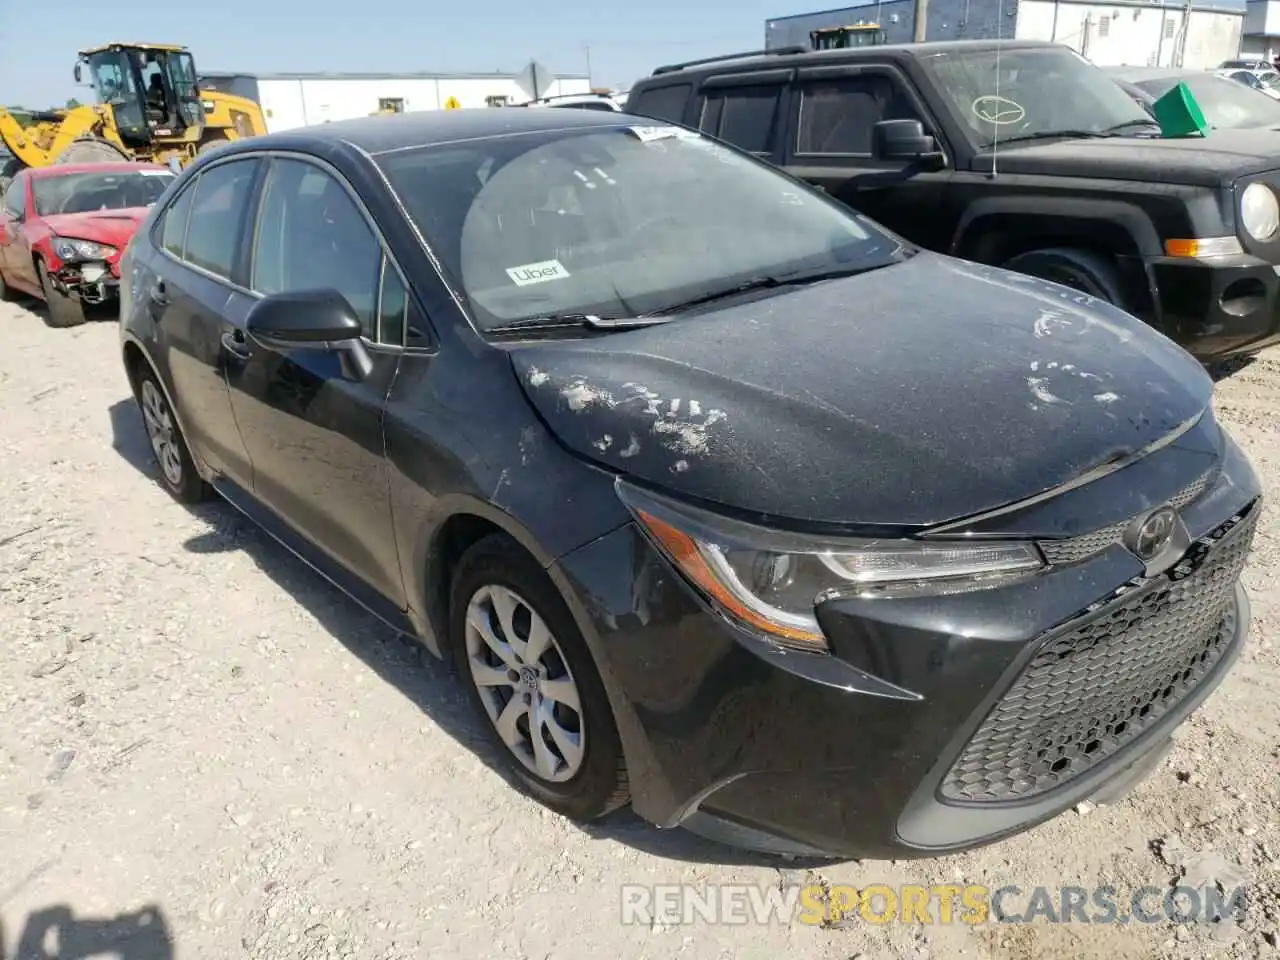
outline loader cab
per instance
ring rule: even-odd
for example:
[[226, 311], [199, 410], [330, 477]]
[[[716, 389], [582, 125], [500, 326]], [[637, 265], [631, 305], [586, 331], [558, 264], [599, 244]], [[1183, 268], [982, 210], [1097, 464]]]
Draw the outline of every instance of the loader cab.
[[811, 46], [815, 50], [842, 49], [886, 44], [886, 33], [877, 23], [863, 23], [841, 26], [816, 29], [810, 33]]
[[151, 145], [157, 138], [166, 139], [181, 137], [188, 128], [201, 126], [203, 117], [194, 62], [190, 53], [181, 48], [120, 44], [109, 45], [81, 52], [75, 71], [77, 82], [84, 82], [84, 67], [88, 69], [88, 81], [94, 86], [99, 102], [111, 107], [121, 138], [131, 146]]

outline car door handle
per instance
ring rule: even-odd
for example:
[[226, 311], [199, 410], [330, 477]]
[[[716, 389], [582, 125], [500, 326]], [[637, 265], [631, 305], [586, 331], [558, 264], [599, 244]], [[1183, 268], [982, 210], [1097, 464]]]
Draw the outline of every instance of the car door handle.
[[159, 306], [165, 306], [170, 302], [163, 281], [158, 281], [149, 289], [149, 297], [152, 302]]
[[249, 347], [243, 331], [237, 329], [221, 333], [221, 343], [224, 350], [238, 360], [247, 361], [251, 356]]

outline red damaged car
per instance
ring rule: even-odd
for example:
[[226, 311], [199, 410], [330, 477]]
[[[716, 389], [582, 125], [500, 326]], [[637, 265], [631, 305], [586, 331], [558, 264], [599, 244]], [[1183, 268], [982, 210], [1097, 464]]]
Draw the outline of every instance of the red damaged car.
[[5, 190], [0, 221], [0, 300], [20, 291], [46, 300], [50, 326], [66, 327], [85, 322], [85, 305], [111, 304], [118, 296], [120, 254], [149, 210], [175, 178], [171, 169], [153, 164], [120, 162], [57, 165], [20, 171]]

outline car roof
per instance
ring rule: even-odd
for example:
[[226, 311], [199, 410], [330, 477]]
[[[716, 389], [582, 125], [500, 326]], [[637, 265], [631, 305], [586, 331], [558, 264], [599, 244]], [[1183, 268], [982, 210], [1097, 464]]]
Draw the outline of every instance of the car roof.
[[398, 150], [436, 145], [465, 140], [582, 128], [629, 126], [639, 119], [610, 111], [517, 109], [484, 107], [453, 110], [428, 110], [329, 122], [318, 125], [291, 129], [237, 141], [216, 151], [219, 158], [233, 152], [272, 149], [286, 145], [290, 148], [320, 148], [335, 142], [346, 143], [372, 155]]
[[88, 172], [121, 172], [140, 169], [167, 170], [163, 165], [143, 162], [117, 161], [58, 164], [28, 169], [28, 175], [34, 179], [41, 179]]
[[656, 68], [650, 76], [637, 81], [635, 86], [648, 85], [658, 77], [713, 71], [732, 65], [735, 69], [760, 68], [820, 63], [826, 61], [844, 62], [849, 60], [894, 58], [901, 59], [920, 59], [942, 53], [962, 52], [968, 50], [1012, 50], [1065, 48], [1063, 44], [1037, 40], [975, 40], [969, 39], [918, 43], [886, 44], [825, 50], [781, 48], [776, 51], [753, 51], [741, 54], [667, 65]]

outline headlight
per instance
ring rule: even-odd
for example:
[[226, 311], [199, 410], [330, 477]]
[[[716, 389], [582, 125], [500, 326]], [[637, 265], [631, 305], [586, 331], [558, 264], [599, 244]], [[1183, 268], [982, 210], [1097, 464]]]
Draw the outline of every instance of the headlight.
[[53, 240], [53, 250], [60, 259], [66, 262], [94, 260], [105, 260], [116, 253], [116, 248], [111, 246], [85, 240], [71, 239], [58, 237]]
[[1267, 186], [1261, 183], [1253, 183], [1246, 187], [1241, 196], [1241, 222], [1248, 234], [1256, 241], [1268, 241], [1280, 230], [1280, 205], [1274, 192]]
[[1002, 585], [1032, 575], [1045, 565], [1035, 545], [1021, 542], [928, 542], [912, 540], [865, 540], [820, 538], [783, 533], [732, 520], [642, 492], [619, 479], [617, 491], [647, 534], [699, 591], [731, 618], [781, 644], [811, 651], [825, 651], [828, 645], [814, 613], [818, 604], [842, 596], [881, 598], [953, 594]]

